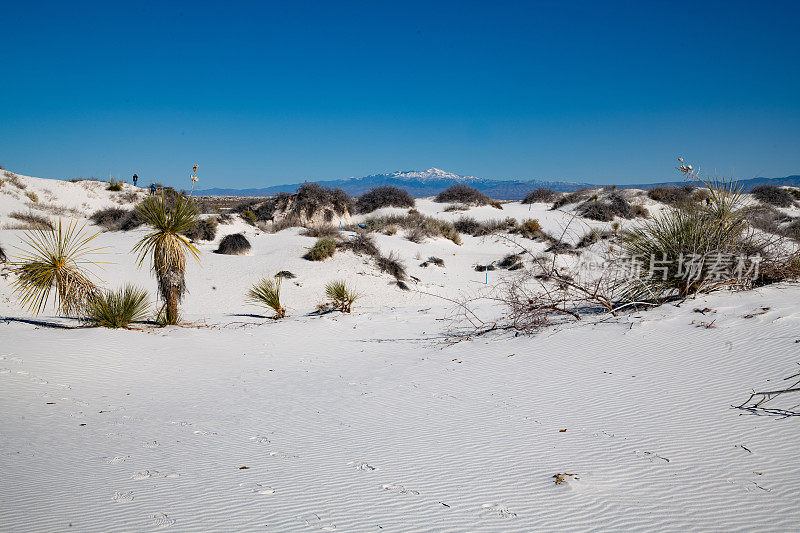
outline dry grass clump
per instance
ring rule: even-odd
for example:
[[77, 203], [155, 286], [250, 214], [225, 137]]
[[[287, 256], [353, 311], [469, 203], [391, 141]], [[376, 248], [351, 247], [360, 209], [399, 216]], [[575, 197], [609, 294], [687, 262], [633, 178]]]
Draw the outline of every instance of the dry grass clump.
[[117, 192], [122, 191], [123, 186], [123, 182], [115, 179], [114, 178], [110, 178], [108, 184], [106, 188], [107, 191], [112, 191]]
[[337, 237], [339, 234], [339, 230], [331, 224], [325, 224], [327, 225], [317, 226], [306, 228], [302, 231], [301, 230], [301, 235], [305, 236], [314, 237]]
[[653, 200], [669, 205], [676, 206], [691, 203], [693, 199], [692, 194], [693, 187], [688, 186], [674, 187], [669, 187], [659, 186], [648, 191], [648, 197]]
[[25, 195], [30, 201], [34, 203], [38, 203], [39, 199], [37, 194], [33, 191], [29, 191], [25, 193]]
[[[393, 215], [367, 218], [364, 222], [367, 232], [384, 232], [389, 225], [406, 230], [406, 237], [413, 242], [420, 243], [426, 238], [433, 237], [444, 237], [459, 245], [462, 243], [458, 232], [450, 222], [422, 215], [417, 210], [410, 210], [408, 215]], [[348, 229], [356, 229], [352, 227]]]
[[251, 245], [245, 236], [239, 232], [235, 234], [231, 234], [226, 236], [221, 240], [217, 249], [214, 253], [228, 255], [241, 255], [246, 254], [251, 250]]
[[190, 229], [184, 233], [185, 236], [194, 241], [200, 240], [211, 241], [215, 239], [219, 223], [217, 218], [212, 216], [203, 219], [199, 219], [197, 223]]
[[0, 263], [3, 263], [7, 261], [7, 256], [1, 244], [0, 245]]
[[481, 222], [471, 217], [463, 216], [453, 223], [454, 229], [460, 233], [471, 235], [476, 237], [488, 235], [513, 228], [517, 223], [510, 224], [508, 221], [494, 220], [490, 220]]
[[783, 229], [783, 234], [788, 237], [797, 241], [800, 241], [800, 218], [796, 218]]
[[74, 208], [70, 208], [62, 205], [50, 203], [34, 203], [30, 202], [25, 205], [30, 209], [33, 209], [45, 212], [51, 215], [58, 216], [70, 216], [76, 218], [83, 218], [84, 213]]
[[440, 203], [454, 203], [470, 205], [489, 205], [493, 203], [491, 199], [482, 193], [478, 189], [462, 184], [455, 184], [441, 192], [435, 197], [434, 201]]
[[380, 252], [374, 240], [370, 235], [363, 233], [358, 233], [346, 241], [338, 244], [338, 247], [343, 249], [352, 251], [358, 255], [364, 255], [372, 257], [380, 257]]
[[507, 255], [500, 260], [497, 264], [499, 268], [508, 270], [512, 271], [520, 269], [524, 267], [522, 260], [522, 254], [518, 253], [513, 253]]
[[249, 209], [255, 216], [255, 221], [269, 221], [274, 219], [276, 214], [280, 214], [286, 218], [301, 220], [314, 218], [319, 212], [323, 212], [323, 219], [327, 222], [331, 222], [336, 215], [343, 216], [354, 212], [354, 203], [352, 198], [340, 188], [330, 189], [315, 183], [305, 183], [297, 189], [295, 194], [280, 193], [274, 197], [264, 201], [256, 200]]
[[469, 210], [469, 206], [461, 204], [452, 204], [445, 207], [444, 212], [458, 212], [467, 211]]
[[352, 305], [360, 296], [355, 290], [347, 286], [345, 280], [337, 280], [327, 284], [325, 288], [326, 295], [334, 309], [347, 313], [351, 312]]
[[305, 259], [312, 261], [322, 261], [334, 255], [338, 243], [333, 238], [327, 237], [320, 237], [304, 256]]
[[96, 326], [115, 329], [120, 328], [127, 328], [131, 323], [144, 320], [150, 311], [150, 305], [148, 295], [146, 290], [127, 284], [124, 288], [116, 291], [102, 291], [89, 298], [87, 302], [84, 319], [91, 324]]
[[14, 173], [7, 170], [2, 173], [5, 177], [5, 182], [7, 182], [21, 190], [26, 190], [27, 186], [20, 178], [19, 176]]
[[380, 271], [387, 273], [393, 276], [396, 280], [401, 281], [405, 280], [407, 277], [405, 264], [401, 261], [399, 257], [395, 252], [391, 252], [388, 257], [384, 256], [379, 256], [375, 258], [376, 264]]
[[615, 235], [614, 231], [606, 230], [599, 230], [596, 228], [592, 228], [581, 237], [575, 245], [575, 248], [585, 248], [603, 240], [609, 239]]
[[444, 267], [445, 263], [443, 259], [434, 256], [430, 256], [427, 260], [420, 264], [420, 266], [424, 268], [431, 264], [441, 267]]
[[89, 217], [91, 221], [109, 231], [128, 231], [136, 228], [140, 226], [144, 223], [138, 215], [136, 210], [125, 209], [114, 207], [98, 210]]
[[131, 191], [127, 191], [122, 194], [117, 196], [116, 199], [117, 203], [123, 204], [128, 203], [128, 204], [138, 202], [141, 196], [137, 192]]
[[87, 300], [98, 292], [85, 265], [95, 264], [85, 258], [100, 249], [91, 247], [91, 242], [98, 234], [87, 235], [75, 220], [64, 226], [60, 219], [57, 224], [49, 227], [39, 226], [25, 233], [22, 243], [28, 247], [19, 259], [11, 263], [11, 271], [15, 278], [12, 284], [23, 305], [36, 315], [43, 311], [52, 295], [54, 303], [61, 314], [69, 316], [80, 316], [86, 307]]
[[751, 209], [747, 211], [747, 219], [751, 226], [767, 233], [776, 234], [780, 234], [780, 224], [791, 220], [791, 217], [786, 216], [771, 205], [762, 205], [757, 208]]
[[615, 217], [619, 217], [629, 219], [634, 217], [634, 211], [630, 203], [619, 194], [615, 193], [605, 198], [601, 199], [596, 195], [580, 204], [577, 208], [577, 213], [581, 216], [593, 220], [607, 222], [612, 221]]
[[248, 291], [247, 296], [248, 301], [271, 309], [275, 312], [275, 318], [279, 319], [286, 316], [286, 309], [281, 305], [280, 296], [281, 284], [283, 277], [278, 275], [273, 279], [265, 278], [256, 284]]
[[791, 206], [795, 203], [793, 195], [785, 189], [770, 185], [760, 185], [753, 188], [750, 192], [751, 195], [758, 200], [763, 203], [778, 207], [786, 208]]
[[542, 187], [533, 190], [526, 195], [522, 202], [523, 204], [542, 203], [549, 203], [555, 201], [559, 194], [559, 193], [549, 188]]
[[42, 228], [52, 230], [54, 227], [50, 219], [41, 215], [38, 215], [31, 212], [25, 213], [15, 211], [10, 213], [8, 216], [13, 219], [19, 220], [25, 223], [26, 225], [18, 229], [33, 229]]
[[380, 186], [372, 189], [358, 198], [355, 205], [357, 212], [363, 214], [370, 213], [378, 209], [385, 207], [397, 207], [402, 208], [415, 206], [415, 199], [405, 190], [391, 186]]
[[788, 191], [796, 200], [800, 200], [800, 188], [792, 188], [788, 189]]

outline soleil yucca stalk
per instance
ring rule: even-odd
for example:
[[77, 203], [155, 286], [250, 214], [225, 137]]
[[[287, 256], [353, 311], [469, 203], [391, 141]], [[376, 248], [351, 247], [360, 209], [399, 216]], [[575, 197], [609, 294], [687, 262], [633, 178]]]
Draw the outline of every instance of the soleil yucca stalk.
[[41, 313], [52, 296], [59, 313], [68, 316], [80, 316], [84, 310], [87, 300], [99, 291], [85, 266], [97, 264], [97, 262], [86, 260], [85, 256], [99, 251], [101, 248], [92, 248], [91, 241], [99, 234], [87, 235], [84, 231], [84, 226], [79, 227], [77, 220], [64, 224], [60, 219], [53, 227], [39, 226], [26, 232], [22, 239], [24, 246], [21, 257], [10, 263], [10, 271], [16, 276], [13, 285], [23, 305], [35, 314]]
[[150, 256], [151, 268], [157, 279], [159, 296], [165, 303], [164, 324], [174, 324], [178, 323], [178, 305], [186, 292], [185, 277], [187, 251], [199, 263], [199, 250], [191, 244], [183, 234], [195, 226], [198, 220], [198, 211], [194, 201], [179, 195], [174, 201], [169, 201], [161, 195], [148, 197], [137, 206], [137, 215], [153, 229], [133, 247], [133, 252], [139, 254], [139, 267]]

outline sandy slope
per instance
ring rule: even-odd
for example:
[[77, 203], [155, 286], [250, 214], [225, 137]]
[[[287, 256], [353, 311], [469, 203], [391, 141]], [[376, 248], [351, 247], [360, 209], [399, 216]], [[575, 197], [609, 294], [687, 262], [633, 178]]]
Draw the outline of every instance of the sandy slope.
[[[0, 529], [14, 531], [139, 531], [170, 527], [177, 531], [324, 530], [350, 531], [713, 530], [795, 530], [800, 519], [800, 449], [796, 445], [800, 419], [757, 416], [734, 409], [754, 389], [770, 388], [795, 371], [800, 360], [798, 286], [783, 285], [737, 294], [724, 293], [613, 320], [602, 317], [521, 337], [499, 335], [450, 345], [444, 339], [446, 307], [440, 300], [395, 288], [365, 260], [346, 252], [318, 265], [299, 258], [313, 240], [289, 229], [274, 235], [253, 235], [253, 252], [247, 257], [213, 255], [214, 243], [204, 244], [202, 264], [190, 266], [184, 316], [197, 326], [144, 331], [44, 328], [17, 320], [27, 316], [12, 297], [6, 279], [0, 284], [0, 365]], [[420, 281], [416, 288], [452, 295], [480, 288], [485, 276], [472, 270], [472, 264], [498, 259], [511, 248], [503, 240], [466, 238], [461, 248], [441, 238], [418, 245], [397, 237], [379, 236], [383, 251], [397, 250]], [[292, 316], [279, 322], [246, 315], [259, 311], [242, 303], [243, 291], [257, 278], [283, 269], [299, 275], [284, 293]], [[137, 270], [129, 251], [139, 232], [101, 234], [110, 263], [99, 273], [109, 287], [132, 281], [153, 290], [155, 283], [146, 269]], [[352, 315], [309, 316], [326, 281], [342, 275], [352, 280], [365, 296]], [[471, 217], [525, 216], [529, 207], [510, 203], [502, 212], [472, 210]], [[530, 212], [549, 229], [569, 218], [536, 205]], [[444, 257], [445, 268], [419, 268], [416, 255]], [[556, 486], [552, 475], [567, 472], [579, 477]], [[20, 232], [2, 229], [0, 242], [13, 243]], [[431, 213], [442, 208], [422, 200], [419, 209]], [[700, 321], [714, 322], [714, 328], [696, 327]], [[244, 228], [222, 226], [222, 234]], [[703, 316], [692, 309], [712, 308]]]

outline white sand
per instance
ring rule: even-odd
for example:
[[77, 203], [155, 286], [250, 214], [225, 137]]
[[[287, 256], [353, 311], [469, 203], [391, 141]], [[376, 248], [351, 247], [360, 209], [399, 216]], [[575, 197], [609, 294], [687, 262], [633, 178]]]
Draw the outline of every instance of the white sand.
[[[800, 363], [798, 286], [780, 285], [745, 293], [721, 293], [612, 320], [603, 317], [519, 337], [500, 335], [449, 345], [443, 340], [447, 307], [440, 299], [400, 290], [363, 258], [344, 252], [320, 264], [300, 259], [314, 240], [293, 230], [259, 235], [247, 228], [254, 249], [248, 257], [210, 254], [216, 243], [202, 244], [202, 264], [190, 264], [184, 318], [196, 326], [132, 331], [46, 328], [26, 322], [5, 278], [0, 283], [0, 348], [0, 529], [14, 531], [137, 531], [168, 527], [178, 531], [323, 530], [357, 531], [708, 530], [796, 530], [800, 520], [800, 419], [753, 415], [730, 407], [745, 400], [752, 389], [778, 388]], [[440, 238], [416, 245], [399, 236], [378, 236], [382, 251], [396, 250], [420, 282], [412, 287], [449, 296], [480, 289], [485, 278], [472, 265], [499, 259], [513, 248], [503, 240], [466, 237], [462, 247]], [[130, 281], [154, 291], [156, 283], [145, 267], [139, 271], [129, 251], [142, 232], [103, 233], [97, 241], [108, 248], [101, 277], [110, 288]], [[279, 322], [246, 315], [262, 311], [243, 302], [243, 293], [256, 279], [286, 269], [299, 276], [285, 283], [284, 299], [291, 316]], [[307, 316], [321, 299], [324, 282], [346, 276], [365, 295], [350, 315]], [[74, 184], [26, 178], [29, 186], [58, 192], [56, 202], [88, 211], [115, 203], [113, 193], [97, 189], [91, 199]], [[535, 217], [551, 232], [570, 219], [541, 205], [507, 204], [502, 212], [490, 207], [469, 210], [475, 218]], [[415, 255], [443, 257], [446, 267], [421, 268]], [[0, 241], [7, 249], [19, 242], [19, 230], [0, 230]], [[19, 207], [0, 194], [0, 222]], [[417, 208], [432, 215], [444, 207], [422, 199]], [[553, 482], [555, 473], [577, 474], [559, 486]], [[218, 238], [246, 227], [221, 225]], [[699, 321], [714, 322], [715, 328], [696, 327]], [[703, 316], [692, 309], [713, 308]]]

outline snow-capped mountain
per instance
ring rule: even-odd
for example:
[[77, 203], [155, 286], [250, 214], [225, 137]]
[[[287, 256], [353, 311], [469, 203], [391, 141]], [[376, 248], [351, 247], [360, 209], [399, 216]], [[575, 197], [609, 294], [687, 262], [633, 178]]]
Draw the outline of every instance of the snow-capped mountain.
[[[313, 181], [327, 187], [339, 187], [354, 196], [360, 195], [375, 187], [388, 185], [403, 188], [416, 197], [432, 196], [455, 184], [465, 184], [478, 189], [493, 198], [504, 200], [522, 199], [531, 190], [542, 187], [546, 187], [561, 191], [571, 191], [588, 185], [584, 183], [561, 181], [527, 180], [498, 180], [469, 176], [463, 176], [436, 168], [420, 171], [402, 171], [336, 180]], [[261, 188], [239, 189], [228, 189], [216, 188], [198, 191], [199, 195], [230, 196], [268, 196], [283, 192], [294, 192], [301, 184], [288, 184]]]

